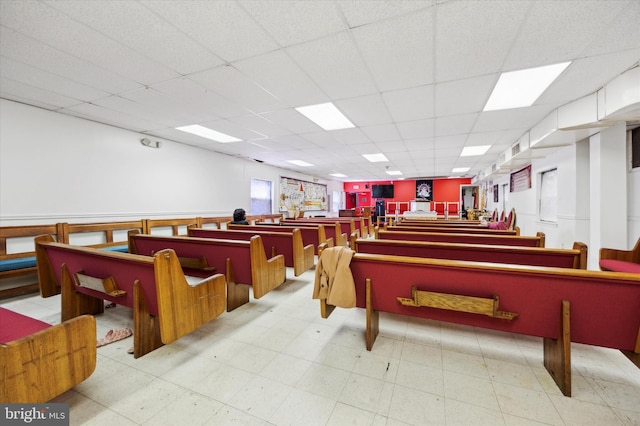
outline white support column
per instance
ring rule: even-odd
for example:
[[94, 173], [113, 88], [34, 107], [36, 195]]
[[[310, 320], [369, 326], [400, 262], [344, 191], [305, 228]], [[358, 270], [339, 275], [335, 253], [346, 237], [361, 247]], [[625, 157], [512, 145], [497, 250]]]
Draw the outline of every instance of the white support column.
[[590, 138], [590, 186], [591, 190], [590, 205], [590, 236], [589, 251], [590, 265], [597, 270], [598, 251], [600, 247], [605, 247], [626, 249], [627, 243], [628, 212], [627, 205], [627, 172], [626, 149], [626, 123], [622, 122], [605, 129]]

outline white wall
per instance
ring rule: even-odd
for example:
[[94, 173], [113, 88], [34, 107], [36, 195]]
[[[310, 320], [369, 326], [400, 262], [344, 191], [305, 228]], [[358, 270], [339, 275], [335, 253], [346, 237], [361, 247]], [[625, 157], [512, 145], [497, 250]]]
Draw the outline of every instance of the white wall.
[[[28, 224], [54, 223], [64, 221], [81, 222], [113, 221], [154, 217], [181, 217], [230, 215], [236, 207], [250, 208], [250, 180], [254, 178], [273, 181], [275, 199], [279, 193], [279, 177], [285, 176], [311, 181], [313, 177], [235, 157], [221, 154], [158, 138], [150, 138], [163, 142], [160, 150], [143, 146], [140, 141], [145, 135], [0, 99], [0, 224], [4, 226]], [[342, 190], [342, 182], [319, 180], [328, 186], [328, 194]]]

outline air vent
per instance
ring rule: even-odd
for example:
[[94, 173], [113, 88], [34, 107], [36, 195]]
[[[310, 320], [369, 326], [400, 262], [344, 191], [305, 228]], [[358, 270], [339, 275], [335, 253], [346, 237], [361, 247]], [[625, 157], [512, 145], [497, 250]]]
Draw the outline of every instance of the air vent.
[[520, 143], [517, 143], [512, 146], [512, 157], [516, 155], [520, 152]]
[[492, 172], [496, 172], [498, 169], [497, 163], [494, 163], [491, 167]]

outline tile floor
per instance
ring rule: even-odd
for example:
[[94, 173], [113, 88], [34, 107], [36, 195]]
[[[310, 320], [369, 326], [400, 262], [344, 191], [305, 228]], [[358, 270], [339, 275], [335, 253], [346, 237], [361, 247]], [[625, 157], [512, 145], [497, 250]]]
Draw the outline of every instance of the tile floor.
[[[89, 379], [52, 401], [69, 403], [71, 425], [401, 425], [640, 425], [640, 371], [617, 350], [572, 344], [573, 398], [564, 398], [542, 365], [542, 339], [382, 313], [381, 331], [371, 353], [364, 348], [364, 309], [336, 309], [329, 319], [320, 319], [318, 302], [311, 299], [314, 270], [293, 279], [292, 269], [287, 269], [288, 282], [266, 296], [218, 318], [188, 336], [136, 360], [126, 352], [132, 344], [131, 338], [99, 348], [97, 369]], [[0, 301], [4, 307], [53, 323], [59, 323], [60, 297], [45, 299], [35, 295]], [[118, 306], [97, 317], [99, 338], [110, 329], [132, 326], [131, 310]]]

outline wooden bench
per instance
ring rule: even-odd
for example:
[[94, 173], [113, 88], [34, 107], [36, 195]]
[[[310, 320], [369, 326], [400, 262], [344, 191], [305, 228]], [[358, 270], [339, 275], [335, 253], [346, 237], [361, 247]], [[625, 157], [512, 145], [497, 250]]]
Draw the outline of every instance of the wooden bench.
[[4, 308], [0, 307], [0, 366], [2, 366], [2, 378], [0, 382], [0, 400], [4, 403], [45, 403], [58, 396], [85, 380], [94, 372], [96, 365], [96, 324], [94, 316], [86, 315], [77, 317], [53, 326], [49, 324]]
[[261, 223], [256, 225], [245, 225], [231, 224], [227, 225], [227, 229], [234, 230], [252, 230], [259, 231], [282, 232], [293, 232], [294, 229], [299, 229], [301, 233], [303, 241], [303, 245], [313, 244], [315, 254], [318, 254], [319, 247], [324, 244], [328, 247], [334, 247], [334, 242], [333, 238], [327, 238], [324, 225], [320, 224], [313, 226], [302, 226], [298, 227], [285, 225], [269, 224], [263, 224]]
[[144, 227], [143, 232], [144, 234], [167, 235], [171, 235], [175, 236], [187, 234], [187, 228], [190, 226], [200, 226], [198, 222], [198, 218], [176, 218], [172, 219], [144, 219]]
[[519, 229], [511, 230], [501, 230], [477, 227], [459, 227], [455, 226], [443, 227], [430, 227], [406, 225], [399, 224], [392, 226], [386, 226], [384, 230], [395, 232], [395, 231], [402, 232], [422, 232], [445, 233], [463, 233], [483, 235], [509, 235], [516, 236], [520, 234]]
[[286, 267], [293, 267], [295, 276], [298, 276], [315, 265], [314, 248], [311, 244], [305, 246], [303, 243], [302, 235], [299, 229], [295, 229], [291, 232], [277, 232], [254, 230], [256, 231], [234, 230], [222, 230], [195, 228], [190, 227], [188, 230], [188, 236], [192, 237], [222, 239], [242, 240], [249, 241], [253, 235], [260, 235], [267, 255], [273, 257], [280, 254], [284, 256]]
[[253, 287], [253, 295], [257, 300], [286, 281], [286, 270], [284, 260], [284, 256], [280, 255], [267, 259], [261, 237], [257, 235], [252, 236], [249, 241], [229, 240], [188, 237], [170, 237], [146, 235], [130, 233], [129, 238], [129, 249], [131, 253], [151, 256], [164, 249], [172, 249], [176, 254], [186, 275], [203, 276], [211, 275], [213, 271], [225, 274], [227, 289], [227, 312], [249, 302], [249, 287]]
[[204, 279], [185, 276], [175, 252], [169, 249], [163, 250], [151, 257], [55, 243], [50, 235], [36, 237], [36, 250], [38, 273], [43, 298], [57, 293], [59, 284], [62, 294], [61, 315], [63, 321], [85, 314], [98, 314], [104, 311], [104, 300], [133, 308], [134, 357], [139, 357], [161, 346], [172, 342], [189, 333], [223, 313], [226, 307], [225, 278], [223, 274], [216, 274]]
[[46, 234], [59, 235], [61, 226], [57, 224], [45, 225], [7, 226], [0, 227], [0, 282], [6, 282], [18, 277], [22, 282], [0, 289], [0, 299], [38, 291], [39, 287], [37, 280], [34, 238], [39, 235]]
[[447, 243], [393, 240], [354, 239], [351, 244], [351, 248], [357, 252], [362, 253], [456, 260], [502, 263], [580, 269], [587, 269], [587, 246], [580, 242], [575, 242], [572, 249], [556, 249], [537, 247], [528, 247], [476, 244]]
[[[633, 274], [515, 265], [501, 265], [484, 263], [356, 253], [353, 257], [349, 267], [355, 283], [357, 307], [366, 308], [366, 347], [371, 350], [379, 329], [379, 311], [539, 337], [543, 338], [544, 365], [566, 397], [571, 395], [570, 343], [574, 342], [622, 350], [640, 368], [640, 276]], [[327, 318], [333, 308], [320, 299], [322, 317]], [[333, 286], [344, 284], [334, 282]]]
[[[343, 225], [337, 221], [332, 223], [323, 223], [325, 230], [325, 234], [327, 239], [332, 238], [335, 246], [347, 246], [349, 242], [349, 236], [346, 232], [342, 232]], [[314, 228], [320, 224], [300, 223], [296, 223], [296, 221], [292, 221], [288, 222], [285, 220], [280, 221], [280, 226], [287, 226], [297, 228]]]
[[359, 237], [364, 237], [365, 239], [368, 235], [368, 229], [364, 224], [364, 218], [360, 217], [352, 217], [348, 218], [306, 218], [294, 220], [287, 219], [282, 222], [289, 225], [302, 224], [306, 223], [311, 224], [318, 223], [329, 224], [340, 223], [341, 227], [341, 232], [345, 234], [350, 235], [357, 231]]
[[608, 248], [601, 248], [599, 254], [599, 266], [601, 270], [606, 271], [624, 272], [640, 274], [640, 237], [632, 250], [623, 250]]
[[473, 244], [507, 245], [512, 246], [541, 247], [545, 247], [545, 237], [544, 233], [539, 232], [534, 236], [527, 236], [497, 235], [493, 234], [485, 235], [465, 233], [438, 233], [377, 230], [376, 239], [397, 240], [422, 241]]
[[136, 220], [134, 221], [94, 223], [71, 224], [67, 223], [60, 224], [60, 233], [57, 240], [62, 243], [85, 246], [96, 248], [100, 248], [113, 251], [128, 252], [128, 232], [132, 230], [143, 232], [145, 228], [145, 220]]

